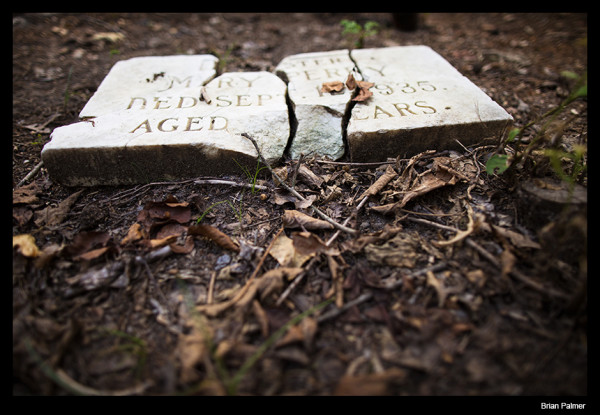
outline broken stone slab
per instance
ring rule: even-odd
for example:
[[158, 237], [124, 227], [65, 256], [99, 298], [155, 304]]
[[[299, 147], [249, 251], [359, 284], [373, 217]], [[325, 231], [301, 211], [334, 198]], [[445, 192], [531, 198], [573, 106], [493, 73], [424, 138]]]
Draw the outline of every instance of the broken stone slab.
[[340, 158], [344, 155], [345, 147], [343, 136], [346, 119], [344, 118], [351, 100], [351, 92], [346, 88], [339, 92], [330, 93], [321, 91], [323, 82], [338, 81], [344, 82], [354, 66], [347, 49], [323, 52], [305, 53], [289, 56], [283, 59], [276, 68], [276, 73], [288, 83], [288, 94], [296, 124], [296, 129], [290, 148], [290, 156], [295, 159], [299, 158], [301, 153], [306, 156], [314, 154], [330, 157], [335, 160]]
[[[254, 145], [240, 135], [247, 132], [256, 139], [263, 155], [268, 162], [275, 163], [281, 158], [288, 142], [290, 133], [288, 110], [285, 96], [286, 84], [271, 72], [246, 72], [226, 73], [214, 79], [204, 86], [194, 82], [166, 82], [158, 90], [147, 74], [160, 73], [151, 68], [141, 79], [127, 77], [121, 89], [99, 88], [91, 105], [84, 107], [85, 121], [55, 129], [42, 152], [42, 158], [52, 178], [68, 186], [121, 185], [211, 175], [238, 173], [245, 167], [253, 171], [257, 165], [257, 154]], [[172, 77], [181, 80], [187, 79], [184, 74]], [[164, 70], [164, 77], [169, 77], [169, 72]], [[143, 90], [142, 85], [149, 87], [149, 91]]]
[[370, 90], [374, 94], [366, 101], [357, 103], [353, 108], [347, 127], [347, 142], [351, 160], [364, 162], [385, 160], [389, 157], [410, 156], [427, 149], [443, 149], [460, 147], [457, 141], [466, 146], [500, 137], [513, 120], [508, 113], [435, 51], [426, 46], [400, 46], [387, 48], [351, 50], [351, 56], [365, 80], [375, 84]]
[[96, 117], [124, 109], [128, 109], [143, 102], [149, 107], [157, 104], [155, 100], [167, 96], [185, 96], [190, 94], [195, 97], [199, 96], [201, 87], [216, 76], [217, 57], [208, 54], [200, 55], [148, 56], [132, 58], [115, 63], [94, 94], [80, 112], [79, 118]]

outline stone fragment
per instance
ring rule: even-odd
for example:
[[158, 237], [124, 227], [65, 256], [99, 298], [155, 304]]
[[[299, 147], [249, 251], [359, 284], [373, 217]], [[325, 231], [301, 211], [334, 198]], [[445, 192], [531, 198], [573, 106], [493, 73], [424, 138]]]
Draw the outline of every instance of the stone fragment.
[[[257, 154], [252, 144], [240, 134], [245, 132], [253, 136], [258, 142], [264, 157], [270, 162], [276, 162], [283, 155], [290, 133], [285, 83], [271, 72], [251, 72], [225, 73], [205, 85], [198, 73], [207, 68], [194, 61], [174, 66], [169, 64], [151, 65], [149, 60], [137, 58], [139, 63], [126, 72], [123, 65], [110, 73], [81, 113], [84, 121], [55, 129], [42, 152], [43, 161], [52, 178], [68, 186], [117, 185], [230, 173], [241, 173], [241, 166], [256, 169]], [[145, 70], [138, 68], [143, 62]]]
[[427, 46], [402, 46], [376, 49], [359, 49], [351, 51], [351, 56], [365, 79], [375, 84], [370, 90], [374, 96], [353, 106], [347, 129], [347, 140], [351, 161], [384, 161], [389, 157], [410, 156], [424, 150], [459, 147], [457, 140], [465, 146], [499, 137], [512, 121], [512, 117], [472, 82], [462, 75], [443, 58]]
[[351, 96], [351, 91], [344, 87], [340, 92], [324, 92], [320, 89], [324, 83], [336, 81], [344, 82], [354, 66], [347, 49], [325, 52], [305, 53], [289, 56], [283, 59], [276, 68], [276, 73], [288, 83], [288, 94], [294, 116], [297, 123], [295, 133], [290, 148], [290, 156], [296, 160], [302, 153], [306, 156], [315, 154], [338, 159], [344, 155], [345, 145], [343, 140], [345, 117]]
[[177, 55], [173, 56], [156, 56], [138, 57], [120, 61], [113, 66], [96, 91], [80, 113], [80, 118], [96, 117], [124, 109], [130, 109], [134, 106], [141, 106], [142, 103], [149, 108], [157, 104], [155, 98], [161, 99], [166, 96], [187, 95], [198, 96], [201, 87], [216, 76], [216, 67], [218, 60], [214, 55]]

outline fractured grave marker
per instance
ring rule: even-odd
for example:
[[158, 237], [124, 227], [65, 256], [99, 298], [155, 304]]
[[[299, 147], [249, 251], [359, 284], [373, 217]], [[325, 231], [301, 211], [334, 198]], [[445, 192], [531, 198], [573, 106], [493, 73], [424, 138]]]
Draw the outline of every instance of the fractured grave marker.
[[480, 89], [453, 67], [442, 57], [427, 46], [402, 46], [376, 49], [358, 49], [351, 52], [352, 58], [366, 80], [375, 84], [371, 89], [373, 96], [368, 100], [354, 106], [347, 128], [347, 140], [351, 161], [376, 161], [397, 156], [409, 156], [428, 149], [457, 147], [456, 139], [464, 146], [499, 137], [512, 121], [512, 117]]
[[290, 147], [290, 156], [294, 159], [299, 158], [300, 154], [309, 155], [314, 154], [339, 159], [344, 155], [344, 147], [343, 132], [346, 114], [350, 102], [351, 92], [345, 88], [337, 93], [328, 93], [320, 91], [324, 82], [338, 80], [344, 81], [355, 65], [350, 58], [348, 49], [334, 51], [298, 54], [284, 58], [276, 68], [276, 73], [288, 83], [288, 94], [297, 124], [296, 131]]
[[210, 54], [200, 56], [136, 58], [116, 64], [79, 115], [84, 121], [55, 129], [48, 144], [43, 149], [42, 158], [50, 174], [65, 185], [130, 184], [150, 181], [169, 180], [226, 172], [240, 172], [240, 164], [254, 168], [257, 155], [253, 145], [239, 135], [245, 131], [257, 138], [264, 157], [271, 162], [280, 160], [289, 139], [289, 119], [285, 96], [286, 86], [282, 80], [270, 72], [244, 72], [224, 74], [203, 85], [215, 75], [216, 58]]
[[[313, 154], [338, 159], [344, 155], [346, 145], [351, 161], [381, 161], [391, 157], [412, 155], [420, 151], [468, 145], [501, 135], [513, 119], [501, 107], [433, 50], [424, 45], [373, 49], [343, 50], [299, 54], [284, 58], [276, 68], [277, 75], [269, 72], [247, 72], [225, 73], [215, 79], [217, 58], [210, 55], [149, 57], [134, 58], [116, 63], [80, 114], [81, 122], [55, 129], [42, 152], [42, 158], [51, 176], [66, 185], [126, 184], [240, 172], [240, 165], [256, 167], [256, 149], [241, 134], [246, 132], [256, 139], [266, 160], [272, 163], [280, 159], [288, 145], [291, 158]], [[370, 91], [374, 94], [364, 102], [352, 102], [353, 92], [345, 88], [338, 92], [323, 92], [320, 87], [326, 82], [346, 80], [350, 72], [374, 84]]]

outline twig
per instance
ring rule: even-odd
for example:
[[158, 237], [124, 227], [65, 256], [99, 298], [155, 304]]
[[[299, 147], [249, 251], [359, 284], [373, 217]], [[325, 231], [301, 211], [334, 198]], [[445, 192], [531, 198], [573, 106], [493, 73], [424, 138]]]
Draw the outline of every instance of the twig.
[[270, 189], [266, 186], [248, 183], [240, 183], [232, 181], [223, 180], [215, 179], [199, 179], [194, 181], [195, 184], [206, 185], [204, 184], [222, 185], [226, 185], [236, 187], [242, 187], [254, 189], [265, 190]]
[[[256, 140], [246, 133], [242, 133], [241, 135], [246, 138], [250, 140], [254, 146], [257, 152], [258, 156], [260, 160], [268, 169], [271, 173], [279, 182], [282, 187], [288, 191], [293, 195], [301, 200], [306, 202], [307, 200], [294, 189], [287, 185], [274, 171], [271, 167], [269, 163], [265, 160], [261, 153]], [[358, 231], [347, 227], [338, 223], [321, 211], [316, 207], [311, 205], [312, 210], [319, 216], [331, 224], [337, 229], [348, 233], [354, 235], [358, 234]]]
[[[369, 300], [373, 297], [373, 292], [369, 291], [348, 302], [342, 307], [333, 309], [317, 318], [318, 323], [328, 320], [341, 314], [347, 310], [353, 307]], [[441, 262], [431, 266], [414, 271], [407, 276], [413, 278], [429, 272], [435, 272], [447, 267], [447, 262]], [[397, 288], [402, 284], [402, 280], [401, 280], [388, 287], [388, 289], [393, 289]]]
[[305, 154], [301, 153], [299, 158], [295, 166], [292, 178], [291, 185], [292, 188], [295, 187], [296, 180], [298, 172], [299, 169], [303, 160], [304, 155]]
[[[537, 291], [548, 294], [548, 295], [559, 298], [569, 298], [566, 294], [558, 291], [534, 281], [516, 269], [512, 269], [510, 273], [514, 278]], [[482, 255], [482, 256], [496, 267], [500, 269], [502, 268], [502, 264], [491, 254], [469, 237], [465, 237], [465, 243], [466, 243]], [[456, 232], [460, 232], [460, 231], [452, 227], [423, 219], [407, 217], [406, 219], [414, 222], [421, 223], [436, 227], [440, 229]]]
[[22, 180], [18, 183], [16, 187], [20, 187], [21, 186], [26, 182], [33, 178], [40, 171], [42, 166], [43, 166], [43, 161], [40, 161]]
[[395, 164], [396, 160], [391, 161], [373, 162], [339, 162], [324, 160], [315, 160], [317, 163], [335, 165], [347, 166], [366, 167], [374, 167], [389, 164]]

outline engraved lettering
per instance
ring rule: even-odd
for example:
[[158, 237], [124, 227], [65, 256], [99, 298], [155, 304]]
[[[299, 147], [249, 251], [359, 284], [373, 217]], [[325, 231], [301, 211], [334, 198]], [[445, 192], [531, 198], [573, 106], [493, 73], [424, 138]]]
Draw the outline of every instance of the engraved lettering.
[[145, 121], [131, 131], [129, 132], [132, 133], [143, 127], [146, 129], [145, 133], [147, 133], [151, 132], [151, 128], [148, 120], [145, 120]]
[[158, 91], [160, 92], [173, 88], [175, 82], [181, 85], [185, 83], [184, 87], [189, 87], [190, 85], [191, 80], [191, 76], [189, 76], [183, 79], [184, 80], [180, 80], [176, 77], [174, 76], [170, 78], [170, 82], [168, 87]]
[[177, 121], [177, 118], [166, 118], [158, 123], [157, 128], [159, 131], [166, 132], [170, 132], [175, 131], [178, 129], [178, 125], [172, 125], [172, 129], [168, 130], [163, 129], [163, 125], [169, 120], [173, 120]]
[[426, 102], [424, 101], [416, 101], [414, 105], [421, 108], [427, 108], [431, 110], [432, 111], [421, 111], [425, 114], [432, 114], [437, 112], [435, 108], [427, 105], [419, 105], [422, 104], [426, 104]]
[[192, 125], [195, 125], [199, 123], [202, 119], [202, 117], [188, 117], [187, 125], [186, 126], [185, 131], [198, 131], [202, 130], [203, 127], [197, 128], [199, 129], [192, 129]]
[[[188, 108], [192, 107], [196, 105], [198, 101], [197, 100], [195, 97], [187, 97], [183, 96], [185, 97], [180, 97], [179, 102], [176, 108]], [[191, 100], [191, 105], [183, 105], [185, 101], [186, 100]]]
[[400, 114], [402, 116], [408, 115], [403, 113], [404, 110], [414, 115], [418, 115], [416, 113], [408, 109], [409, 108], [409, 104], [403, 103], [393, 103], [394, 106]]
[[224, 96], [219, 96], [215, 99], [218, 101], [222, 101], [226, 103], [224, 104], [218, 103], [217, 106], [222, 107], [228, 106], [232, 105], [232, 101], [229, 100], [228, 97]]
[[224, 117], [218, 116], [211, 117], [211, 118], [209, 130], [224, 130], [226, 129], [228, 124], [228, 120]]
[[167, 98], [167, 100], [161, 99], [159, 97], [155, 97], [154, 100], [156, 103], [154, 109], [166, 109], [170, 108], [170, 104], [165, 107], [161, 107], [161, 104], [165, 104], [168, 103], [168, 99], [170, 99], [170, 97]]
[[384, 76], [383, 71], [383, 70], [385, 66], [386, 65], [382, 66], [380, 67], [382, 68], [378, 69], [371, 67], [366, 67], [366, 69], [370, 69], [378, 73], [382, 76]]
[[[250, 96], [248, 95], [237, 95], [237, 106], [251, 106], [252, 103], [251, 102], [247, 102], [246, 99]], [[241, 102], [244, 101], [244, 103]]]
[[382, 107], [376, 106], [374, 112], [374, 118], [377, 119], [379, 118], [379, 113], [387, 115], [388, 119], [389, 118], [394, 116], [381, 108]]
[[259, 94], [258, 97], [258, 106], [262, 106], [263, 104], [263, 99], [268, 100], [272, 99], [272, 96], [270, 95], [264, 94]]
[[131, 100], [127, 109], [129, 109], [133, 108], [134, 103], [138, 100], [141, 100], [141, 103], [139, 109], [145, 109], [146, 105], [146, 99], [141, 97], [132, 97]]

